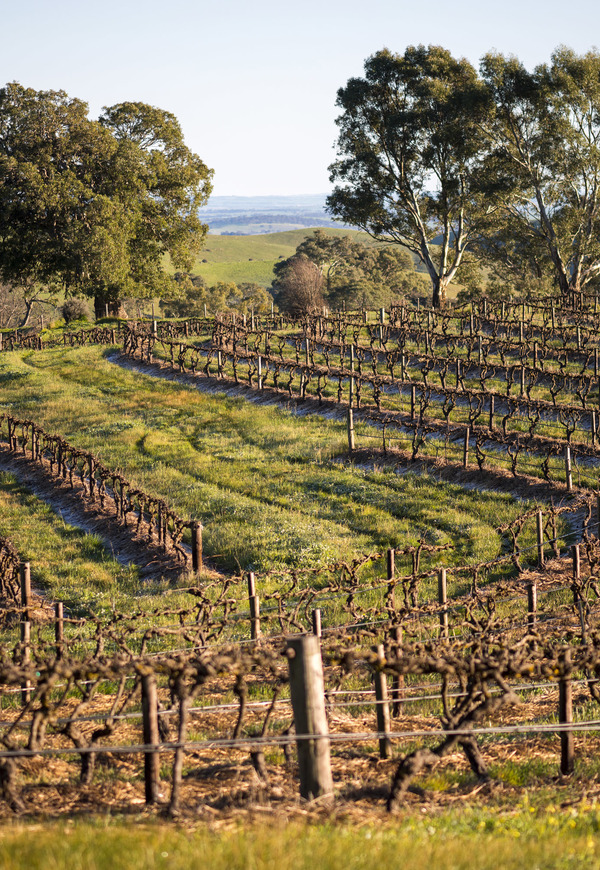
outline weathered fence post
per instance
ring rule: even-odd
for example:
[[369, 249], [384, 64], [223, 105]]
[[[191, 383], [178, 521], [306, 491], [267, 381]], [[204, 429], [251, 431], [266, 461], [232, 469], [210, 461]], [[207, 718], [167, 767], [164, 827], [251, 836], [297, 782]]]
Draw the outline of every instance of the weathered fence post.
[[[159, 742], [158, 713], [158, 700], [155, 674], [144, 674], [141, 678], [143, 733], [143, 741], [146, 747], [157, 747]], [[145, 804], [155, 804], [158, 799], [160, 762], [160, 757], [156, 748], [145, 748], [144, 754]]]
[[[355, 386], [355, 380], [353, 376], [351, 376], [349, 384], [349, 406], [352, 407], [354, 398]], [[351, 371], [354, 372], [355, 368], [355, 353], [354, 344], [350, 344], [350, 357]]]
[[528, 614], [527, 622], [529, 631], [535, 629], [537, 614], [537, 585], [534, 579], [533, 581], [529, 582], [527, 586]]
[[390, 737], [390, 713], [388, 697], [387, 679], [386, 675], [382, 669], [385, 658], [384, 648], [383, 644], [379, 644], [374, 648], [377, 654], [377, 668], [374, 674], [377, 722], [377, 728], [379, 735], [379, 754], [380, 758], [385, 759], [390, 758], [392, 753], [392, 749]]
[[317, 608], [312, 610], [312, 632], [316, 637], [321, 638], [322, 634], [321, 615], [321, 610]]
[[571, 454], [570, 447], [567, 445], [565, 448], [565, 463], [566, 485], [567, 491], [570, 492], [572, 491], [572, 475], [571, 458]]
[[415, 417], [416, 392], [416, 385], [411, 385], [410, 411], [410, 417], [411, 421], [414, 421]]
[[198, 521], [194, 521], [191, 526], [192, 538], [192, 570], [196, 573], [202, 570], [203, 564], [202, 539], [202, 525]]
[[22, 620], [26, 622], [30, 620], [31, 616], [30, 610], [31, 606], [31, 581], [30, 562], [25, 562], [20, 565], [21, 600], [21, 606], [23, 610]]
[[467, 426], [465, 432], [463, 450], [463, 467], [466, 468], [468, 467], [469, 455], [469, 446], [470, 432], [470, 428], [471, 427]]
[[[31, 651], [30, 647], [31, 631], [31, 623], [25, 619], [20, 623], [20, 633], [22, 648], [21, 664], [24, 666], [29, 664]], [[24, 680], [21, 686], [21, 704], [24, 706], [29, 703], [31, 696], [31, 684], [29, 680]]]
[[440, 568], [438, 572], [438, 602], [441, 608], [439, 617], [440, 627], [440, 636], [446, 639], [449, 637], [449, 626], [447, 602], [447, 573], [445, 568]]
[[545, 563], [544, 550], [543, 518], [542, 510], [538, 510], [536, 517], [536, 526], [537, 548], [537, 558], [538, 568], [543, 568]]
[[62, 602], [55, 602], [55, 632], [56, 654], [57, 659], [62, 658], [64, 650], [64, 606]]
[[494, 417], [495, 403], [495, 399], [494, 395], [490, 395], [489, 414], [489, 429], [492, 430], [494, 429]]
[[300, 782], [300, 795], [307, 800], [332, 794], [333, 788], [330, 759], [330, 742], [325, 710], [324, 681], [319, 639], [314, 635], [305, 635], [288, 639], [287, 650], [289, 665], [290, 690], [296, 735]]
[[255, 576], [254, 572], [249, 572], [247, 580], [248, 582], [248, 590], [250, 614], [250, 618], [251, 640], [257, 640], [261, 637], [260, 620], [260, 602], [256, 592]]
[[348, 443], [349, 451], [352, 452], [355, 450], [355, 435], [353, 415], [353, 410], [350, 406], [347, 411], [347, 425]]
[[581, 569], [581, 564], [580, 549], [579, 544], [574, 544], [571, 549], [572, 553], [573, 570], [572, 572], [574, 581], [580, 579]]
[[[569, 775], [573, 773], [574, 767], [574, 744], [573, 733], [570, 729], [573, 720], [572, 699], [572, 683], [570, 675], [564, 675], [559, 681], [559, 724], [568, 726], [568, 728], [560, 731], [561, 747], [561, 752], [560, 771], [562, 775]], [[567, 650], [563, 659], [568, 668], [570, 664], [570, 651]]]
[[[401, 707], [404, 696], [404, 688], [405, 684], [404, 675], [395, 673], [392, 679], [392, 687], [391, 691], [392, 703], [392, 716], [395, 718], [400, 715]], [[395, 624], [390, 631], [390, 642], [392, 647], [397, 656], [398, 648], [402, 643], [403, 639], [403, 627]]]

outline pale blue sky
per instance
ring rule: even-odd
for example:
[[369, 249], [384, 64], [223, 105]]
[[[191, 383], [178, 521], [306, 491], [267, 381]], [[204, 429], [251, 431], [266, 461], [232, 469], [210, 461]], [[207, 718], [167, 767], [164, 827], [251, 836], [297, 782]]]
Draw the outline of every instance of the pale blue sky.
[[580, 53], [600, 44], [600, 3], [596, 0], [510, 0], [493, 4], [471, 0], [422, 1], [412, 0], [308, 0], [294, 4], [264, 0], [144, 0], [0, 0], [0, 84], [14, 80], [36, 89], [61, 89], [88, 102], [94, 118], [104, 106], [127, 100], [145, 101], [175, 113], [182, 125], [187, 144], [215, 170], [215, 195], [258, 195], [326, 192], [329, 188], [327, 167], [334, 158], [336, 92], [351, 76], [362, 75], [364, 59], [384, 46], [399, 53], [412, 43], [440, 44], [475, 63], [490, 49], [517, 56], [529, 66], [548, 60], [553, 49], [562, 42]]

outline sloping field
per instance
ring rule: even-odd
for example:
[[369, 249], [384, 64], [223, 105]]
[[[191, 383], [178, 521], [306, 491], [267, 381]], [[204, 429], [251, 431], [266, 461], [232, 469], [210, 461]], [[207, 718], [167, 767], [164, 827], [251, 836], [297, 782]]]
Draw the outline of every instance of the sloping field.
[[[23, 418], [30, 418], [78, 446], [94, 452], [102, 462], [121, 471], [143, 489], [164, 498], [183, 517], [199, 519], [203, 522], [206, 554], [222, 569], [265, 570], [278, 565], [309, 566], [426, 539], [430, 544], [454, 543], [456, 551], [444, 554], [445, 560], [462, 563], [472, 558], [489, 559], [498, 554], [499, 541], [494, 527], [520, 513], [524, 506], [503, 494], [469, 492], [453, 484], [439, 483], [427, 476], [399, 475], [390, 470], [353, 468], [334, 460], [346, 451], [346, 434], [343, 422], [294, 414], [283, 409], [251, 404], [241, 398], [205, 394], [194, 388], [117, 367], [96, 347], [4, 354], [0, 360], [4, 408]], [[20, 547], [18, 528], [12, 541]]]
[[[302, 241], [313, 233], [313, 229], [304, 229], [258, 235], [230, 236], [208, 234], [205, 247], [194, 264], [192, 272], [202, 276], [209, 285], [218, 281], [253, 282], [269, 287], [273, 278], [273, 267], [278, 260], [290, 257]], [[327, 235], [352, 235], [366, 242], [370, 238], [365, 234], [350, 230], [325, 228]]]

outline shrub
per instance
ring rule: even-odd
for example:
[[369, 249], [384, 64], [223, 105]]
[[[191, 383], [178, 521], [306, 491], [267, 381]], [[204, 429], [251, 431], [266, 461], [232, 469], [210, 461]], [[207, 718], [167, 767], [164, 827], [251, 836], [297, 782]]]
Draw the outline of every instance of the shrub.
[[62, 317], [67, 324], [76, 320], [88, 320], [90, 312], [88, 306], [82, 299], [72, 298], [66, 300], [61, 308]]

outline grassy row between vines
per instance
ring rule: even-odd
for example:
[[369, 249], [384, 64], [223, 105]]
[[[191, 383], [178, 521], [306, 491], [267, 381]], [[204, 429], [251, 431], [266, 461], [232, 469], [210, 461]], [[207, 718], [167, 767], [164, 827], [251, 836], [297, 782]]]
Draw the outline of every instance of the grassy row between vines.
[[452, 565], [498, 555], [497, 525], [517, 515], [524, 507], [509, 496], [469, 490], [425, 476], [395, 473], [388, 469], [360, 468], [335, 460], [345, 456], [346, 435], [343, 423], [247, 402], [243, 398], [204, 394], [193, 387], [147, 376], [115, 366], [98, 347], [4, 354], [0, 360], [3, 408], [35, 422], [97, 455], [107, 466], [118, 469], [146, 490], [166, 499], [179, 514], [203, 521], [206, 552], [220, 568], [262, 571], [284, 565], [308, 566], [425, 539], [431, 543], [453, 542]]

